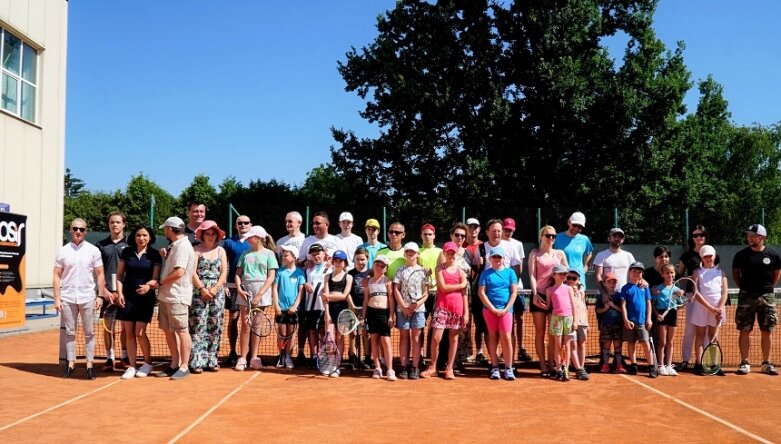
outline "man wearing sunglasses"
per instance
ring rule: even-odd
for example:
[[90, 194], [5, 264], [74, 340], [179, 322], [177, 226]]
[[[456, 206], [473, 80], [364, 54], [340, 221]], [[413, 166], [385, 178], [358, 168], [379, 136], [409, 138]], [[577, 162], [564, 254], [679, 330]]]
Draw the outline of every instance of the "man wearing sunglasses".
[[236, 350], [236, 344], [238, 336], [238, 329], [239, 307], [235, 302], [237, 294], [234, 278], [236, 273], [237, 266], [242, 254], [250, 249], [249, 243], [242, 240], [242, 236], [251, 228], [252, 224], [248, 215], [241, 215], [237, 217], [235, 224], [236, 234], [229, 238], [224, 240], [222, 245], [225, 250], [228, 262], [229, 268], [225, 292], [226, 301], [225, 304], [225, 309], [229, 310], [230, 318], [228, 332], [230, 352], [224, 363], [227, 366], [233, 367], [236, 364], [238, 357]]
[[103, 301], [95, 296], [95, 284], [97, 280], [98, 294], [102, 295], [106, 293], [103, 263], [98, 248], [86, 241], [87, 224], [83, 219], [77, 218], [72, 221], [70, 228], [71, 241], [60, 249], [55, 260], [53, 275], [53, 290], [56, 310], [62, 314], [66, 335], [65, 339], [67, 358], [67, 363], [62, 376], [69, 379], [74, 373], [76, 361], [76, 331], [80, 316], [85, 340], [85, 350], [87, 373], [87, 378], [93, 380], [97, 377], [93, 365], [95, 344], [93, 312], [96, 305], [99, 309]]
[[557, 234], [552, 248], [564, 251], [569, 267], [577, 271], [579, 276], [583, 277], [581, 284], [585, 286], [585, 277], [588, 270], [590, 260], [593, 254], [593, 247], [589, 237], [581, 233], [585, 227], [586, 221], [585, 215], [581, 212], [574, 212], [567, 221], [568, 229]]

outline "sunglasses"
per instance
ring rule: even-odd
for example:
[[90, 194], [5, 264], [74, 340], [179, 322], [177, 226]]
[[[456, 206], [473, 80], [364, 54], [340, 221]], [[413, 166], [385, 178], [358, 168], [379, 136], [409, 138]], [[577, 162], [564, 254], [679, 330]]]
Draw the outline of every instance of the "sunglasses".
[[706, 235], [702, 233], [694, 233], [690, 236], [692, 236], [692, 238], [702, 238], [706, 237]]
[[455, 233], [451, 236], [458, 238], [464, 238], [467, 236], [464, 234], [459, 233]]
[[570, 225], [574, 228], [581, 229], [581, 231], [584, 227], [580, 225], [576, 224], [572, 224]]
[[579, 278], [576, 276], [567, 276], [566, 280], [569, 281], [577, 281]]
[[237, 221], [237, 225], [249, 225], [252, 223], [249, 221]]
[[556, 235], [557, 234], [544, 234], [543, 237], [550, 239], [555, 239]]
[[390, 230], [389, 229], [388, 234], [395, 235], [399, 235], [404, 234], [404, 231], [392, 230]]
[[71, 230], [74, 232], [82, 232], [82, 233], [86, 232], [87, 229], [84, 227], [71, 227]]

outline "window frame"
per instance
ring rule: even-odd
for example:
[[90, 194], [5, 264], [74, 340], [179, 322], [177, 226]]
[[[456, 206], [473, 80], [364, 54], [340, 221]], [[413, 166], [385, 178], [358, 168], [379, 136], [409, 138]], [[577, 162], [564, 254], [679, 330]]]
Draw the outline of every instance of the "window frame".
[[[9, 30], [8, 27], [0, 23], [0, 89], [4, 84], [3, 77], [7, 76], [16, 81], [16, 110], [9, 109], [4, 107], [0, 98], [0, 111], [14, 116], [30, 123], [36, 124], [38, 115], [38, 104], [39, 96], [38, 91], [39, 83], [40, 49], [30, 43], [16, 33]], [[2, 62], [5, 57], [5, 45], [6, 35], [10, 35], [19, 40], [20, 44], [18, 66], [19, 70], [18, 74], [6, 68]], [[29, 54], [33, 54], [35, 58], [33, 79], [27, 79], [24, 75], [25, 57], [29, 56]], [[26, 85], [33, 96], [30, 102], [25, 106], [23, 91]]]

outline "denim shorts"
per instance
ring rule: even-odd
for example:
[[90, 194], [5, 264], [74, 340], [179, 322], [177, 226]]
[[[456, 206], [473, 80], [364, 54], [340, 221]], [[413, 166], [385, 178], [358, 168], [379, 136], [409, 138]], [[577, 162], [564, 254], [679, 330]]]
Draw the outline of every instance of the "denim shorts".
[[426, 312], [414, 312], [411, 317], [408, 318], [403, 312], [397, 310], [396, 317], [396, 328], [401, 330], [418, 329], [424, 328], [426, 323]]

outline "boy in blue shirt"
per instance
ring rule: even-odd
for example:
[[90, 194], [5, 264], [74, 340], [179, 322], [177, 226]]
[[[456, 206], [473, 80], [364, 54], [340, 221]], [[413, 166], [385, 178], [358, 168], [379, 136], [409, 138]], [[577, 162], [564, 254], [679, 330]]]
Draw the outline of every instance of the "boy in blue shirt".
[[647, 286], [642, 288], [637, 285], [642, 279], [645, 266], [639, 262], [635, 262], [630, 265], [628, 283], [623, 286], [620, 296], [624, 327], [623, 340], [628, 343], [628, 352], [630, 359], [629, 374], [637, 374], [636, 345], [637, 340], [641, 342], [649, 362], [649, 377], [653, 378], [657, 377], [657, 370], [653, 364], [649, 340], [649, 331], [652, 325], [651, 314], [651, 294]]

